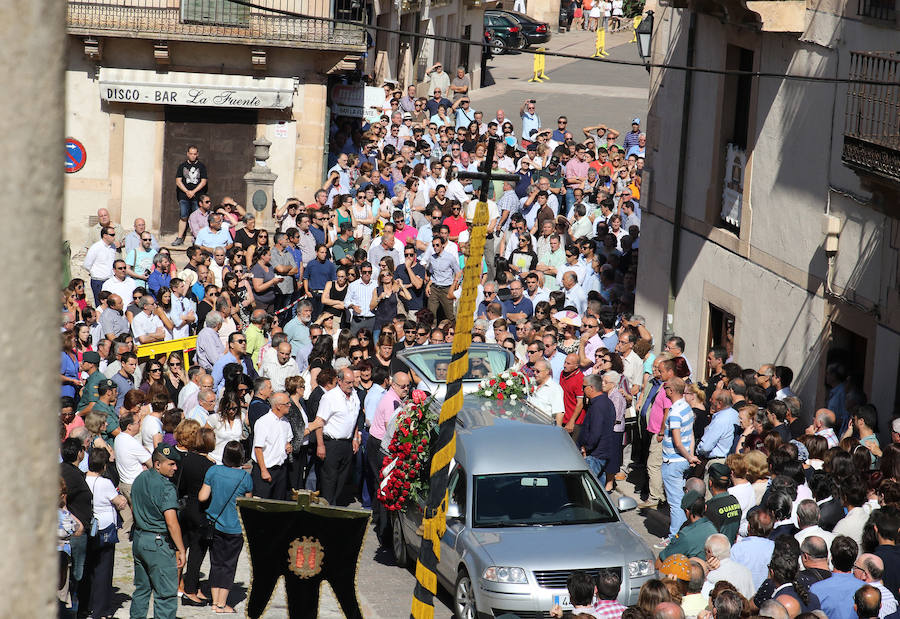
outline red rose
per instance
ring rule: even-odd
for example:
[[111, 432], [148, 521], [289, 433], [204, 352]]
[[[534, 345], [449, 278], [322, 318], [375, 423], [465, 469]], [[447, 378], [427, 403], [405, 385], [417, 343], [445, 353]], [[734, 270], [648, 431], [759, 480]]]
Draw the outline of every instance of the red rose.
[[513, 371], [512, 373], [511, 371], [511, 375], [512, 377], [516, 377], [518, 376], [517, 372]]
[[498, 385], [501, 390], [505, 390], [507, 388], [507, 384], [506, 382], [502, 382]]
[[496, 384], [496, 380], [494, 379], [490, 379], [489, 384], [490, 386], [494, 386]]
[[504, 398], [504, 394], [502, 393], [498, 393], [497, 395], [497, 399], [499, 400], [503, 400]]

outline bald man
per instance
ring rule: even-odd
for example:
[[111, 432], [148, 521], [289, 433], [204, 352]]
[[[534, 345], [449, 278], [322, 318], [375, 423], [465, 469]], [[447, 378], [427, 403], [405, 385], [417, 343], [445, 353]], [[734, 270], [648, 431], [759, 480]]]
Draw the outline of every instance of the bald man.
[[126, 255], [133, 250], [138, 249], [141, 245], [140, 239], [145, 233], [151, 237], [151, 249], [158, 251], [160, 247], [156, 237], [150, 232], [146, 231], [146, 221], [142, 218], [135, 218], [133, 230], [126, 235], [124, 239], [124, 250]]
[[285, 380], [291, 376], [300, 376], [300, 371], [296, 361], [292, 356], [292, 349], [290, 343], [284, 341], [277, 345], [277, 354], [274, 358], [269, 356], [266, 361], [261, 364], [260, 375], [270, 379], [273, 390], [278, 391], [283, 391]]
[[806, 433], [825, 437], [829, 448], [837, 446], [839, 441], [834, 429], [836, 422], [836, 417], [834, 412], [825, 408], [817, 410], [813, 419], [813, 423], [807, 428]]
[[859, 619], [873, 619], [879, 616], [881, 604], [881, 592], [876, 588], [870, 585], [865, 585], [856, 591], [854, 595], [854, 609]]
[[680, 605], [670, 602], [664, 602], [657, 605], [654, 614], [654, 619], [685, 619], [685, 615]]
[[101, 208], [97, 210], [97, 224], [89, 230], [86, 247], [90, 247], [93, 244], [101, 240], [101, 232], [104, 227], [112, 227], [115, 231], [115, 247], [118, 252], [124, 246], [125, 232], [121, 224], [112, 222], [111, 216], [107, 208]]
[[784, 605], [775, 599], [768, 599], [760, 607], [758, 615], [762, 617], [767, 617], [771, 619], [790, 619], [788, 612]]
[[783, 594], [778, 596], [775, 598], [785, 609], [790, 619], [793, 619], [801, 613], [801, 607], [798, 601], [790, 595]]
[[884, 571], [884, 564], [881, 558], [874, 554], [868, 553], [864, 553], [857, 558], [854, 567], [854, 574], [869, 585], [879, 590], [881, 595], [881, 603], [878, 617], [881, 619], [897, 611], [898, 605], [896, 598], [883, 583]]

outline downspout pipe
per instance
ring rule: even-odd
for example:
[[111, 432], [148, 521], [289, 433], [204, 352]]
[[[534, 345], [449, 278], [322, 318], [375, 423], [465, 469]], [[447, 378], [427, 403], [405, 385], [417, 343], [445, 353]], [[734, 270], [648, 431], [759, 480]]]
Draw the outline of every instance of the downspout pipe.
[[[672, 242], [672, 257], [670, 263], [669, 315], [674, 316], [674, 302], [679, 288], [678, 275], [681, 239], [681, 221], [684, 208], [685, 192], [686, 160], [692, 100], [693, 71], [686, 71], [682, 110], [682, 118], [680, 140]], [[697, 20], [697, 13], [692, 10], [690, 14], [685, 66], [694, 67], [695, 57], [695, 47]], [[667, 320], [665, 330], [668, 337], [672, 335], [673, 326], [671, 322]]]

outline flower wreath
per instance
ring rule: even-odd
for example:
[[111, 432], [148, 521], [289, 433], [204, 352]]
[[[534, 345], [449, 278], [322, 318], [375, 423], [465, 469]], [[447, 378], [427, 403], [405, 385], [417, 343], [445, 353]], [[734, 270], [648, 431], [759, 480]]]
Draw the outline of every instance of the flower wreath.
[[535, 391], [535, 381], [520, 370], [507, 370], [499, 374], [481, 381], [476, 394], [483, 397], [502, 401], [507, 400], [514, 401], [526, 398]]
[[424, 499], [427, 494], [430, 480], [430, 473], [426, 466], [431, 456], [430, 441], [437, 433], [439, 410], [432, 406], [434, 399], [420, 390], [413, 390], [412, 400], [400, 408], [397, 414], [396, 427], [388, 447], [389, 455], [384, 458], [380, 484], [376, 495], [386, 509], [393, 511], [401, 510], [411, 495], [414, 500]]

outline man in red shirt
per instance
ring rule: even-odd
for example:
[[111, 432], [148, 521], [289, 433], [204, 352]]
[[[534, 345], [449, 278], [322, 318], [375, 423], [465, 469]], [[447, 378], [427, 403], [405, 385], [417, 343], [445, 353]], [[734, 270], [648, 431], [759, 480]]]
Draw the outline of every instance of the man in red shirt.
[[461, 215], [461, 205], [457, 202], [453, 201], [451, 208], [451, 215], [445, 218], [443, 223], [449, 227], [450, 231], [450, 240], [454, 242], [458, 242], [460, 233], [467, 230], [467, 225], [465, 217]]
[[557, 425], [563, 426], [576, 441], [584, 419], [583, 402], [583, 384], [584, 376], [580, 368], [578, 354], [570, 353], [565, 358], [563, 368], [560, 374], [559, 383], [563, 390], [564, 414], [557, 417]]

